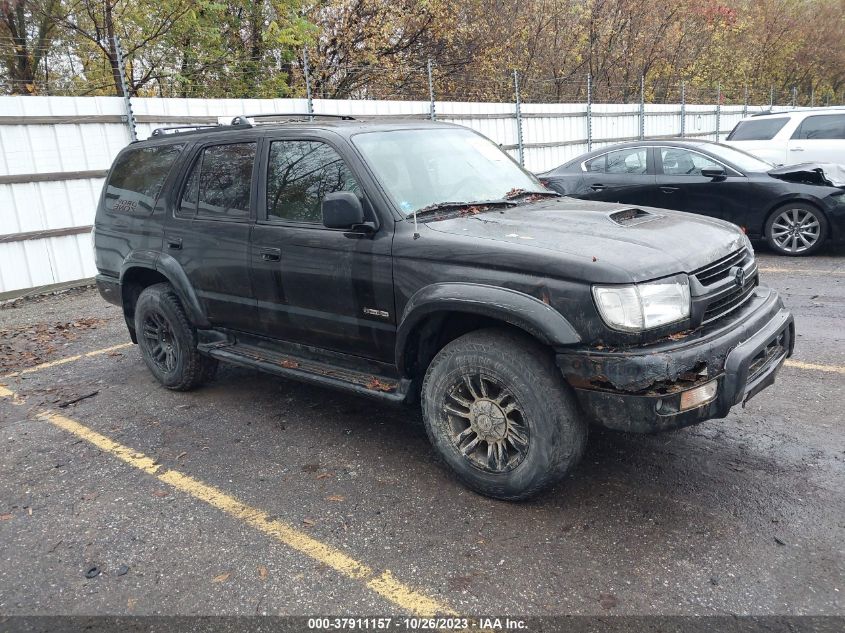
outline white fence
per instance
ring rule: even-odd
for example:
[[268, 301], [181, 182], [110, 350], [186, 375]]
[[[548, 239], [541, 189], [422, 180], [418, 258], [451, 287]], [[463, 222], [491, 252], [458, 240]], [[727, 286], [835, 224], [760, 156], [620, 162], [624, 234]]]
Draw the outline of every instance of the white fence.
[[[0, 294], [89, 278], [96, 274], [92, 256], [89, 235], [104, 176], [116, 153], [130, 141], [123, 100], [118, 97], [27, 97], [1, 96], [0, 101]], [[593, 104], [588, 117], [586, 104], [521, 104], [521, 116], [525, 167], [537, 172], [549, 169], [587, 150], [588, 124], [594, 148], [608, 143], [639, 138], [641, 124], [645, 137], [672, 137], [681, 135], [681, 105], [645, 105], [641, 114], [639, 105]], [[226, 99], [146, 99], [132, 99], [140, 139], [146, 138], [156, 127], [185, 124], [217, 123], [218, 117], [261, 112], [306, 112], [305, 99], [248, 100]], [[518, 124], [513, 103], [437, 102], [436, 119], [461, 124], [481, 132], [518, 157]], [[314, 100], [314, 112], [370, 116], [430, 116], [429, 101], [348, 101]], [[743, 115], [743, 106], [685, 105], [684, 128], [687, 136], [715, 139], [723, 137]], [[748, 112], [760, 111], [762, 107], [751, 107]]]

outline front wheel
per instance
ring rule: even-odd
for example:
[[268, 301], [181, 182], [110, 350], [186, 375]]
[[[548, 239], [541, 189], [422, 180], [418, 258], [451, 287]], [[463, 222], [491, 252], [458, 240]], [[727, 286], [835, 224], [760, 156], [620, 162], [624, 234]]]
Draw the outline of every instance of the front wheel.
[[587, 440], [587, 423], [577, 408], [574, 397], [556, 367], [550, 352], [526, 336], [505, 330], [489, 329], [469, 333], [449, 343], [436, 356], [427, 370], [422, 389], [423, 416], [428, 436], [436, 451], [464, 484], [481, 494], [505, 500], [526, 499], [560, 480], [580, 461]]
[[822, 245], [827, 235], [827, 222], [823, 214], [815, 207], [809, 204], [798, 202], [793, 202], [779, 208], [773, 212], [766, 223], [765, 236], [770, 247], [779, 254], [790, 256], [805, 256], [816, 252]]

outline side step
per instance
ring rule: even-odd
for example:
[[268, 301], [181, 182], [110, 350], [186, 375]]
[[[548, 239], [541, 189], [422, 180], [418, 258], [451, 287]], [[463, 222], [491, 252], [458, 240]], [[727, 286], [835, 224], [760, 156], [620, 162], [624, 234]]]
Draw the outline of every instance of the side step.
[[284, 354], [251, 345], [214, 342], [215, 343], [200, 343], [197, 350], [222, 361], [294, 379], [353, 392], [365, 396], [395, 403], [402, 403], [406, 401], [411, 384], [410, 380], [392, 378], [358, 371], [292, 355]]

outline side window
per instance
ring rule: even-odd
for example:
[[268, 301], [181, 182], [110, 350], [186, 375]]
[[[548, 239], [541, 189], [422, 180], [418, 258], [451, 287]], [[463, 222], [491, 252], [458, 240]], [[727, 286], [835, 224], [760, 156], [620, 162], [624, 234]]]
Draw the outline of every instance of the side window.
[[179, 207], [179, 215], [219, 219], [243, 219], [249, 217], [250, 199], [253, 165], [256, 152], [256, 142], [212, 146], [204, 149], [194, 165], [183, 192]]
[[110, 211], [130, 213], [136, 211], [151, 212], [171, 168], [184, 147], [183, 143], [140, 148], [127, 150], [117, 159], [106, 187], [105, 196], [105, 208]]
[[605, 172], [606, 164], [606, 154], [604, 154], [587, 161], [584, 163], [586, 171], [596, 173], [601, 173]]
[[802, 122], [793, 135], [793, 139], [811, 140], [816, 139], [845, 139], [845, 115], [820, 115], [808, 117]]
[[296, 222], [321, 223], [321, 202], [328, 193], [340, 191], [351, 191], [359, 194], [359, 186], [343, 160], [335, 150], [325, 143], [317, 141], [291, 141], [273, 141], [270, 147], [267, 186], [267, 217]]
[[661, 148], [661, 158], [663, 169], [663, 173], [667, 175], [684, 176], [701, 176], [702, 169], [723, 169], [722, 165], [700, 154], [682, 149], [678, 148]]
[[626, 149], [609, 152], [606, 156], [606, 172], [618, 174], [647, 174], [647, 148], [626, 148]]
[[778, 118], [769, 118], [748, 120], [739, 122], [730, 133], [726, 140], [742, 141], [749, 140], [771, 140], [786, 124], [789, 120], [788, 116]]

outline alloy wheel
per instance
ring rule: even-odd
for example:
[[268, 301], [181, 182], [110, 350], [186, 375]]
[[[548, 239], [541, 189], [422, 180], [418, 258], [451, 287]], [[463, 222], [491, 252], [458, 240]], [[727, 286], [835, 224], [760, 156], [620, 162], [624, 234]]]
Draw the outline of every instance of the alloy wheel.
[[785, 252], [796, 253], [803, 252], [813, 247], [818, 241], [821, 235], [821, 226], [819, 220], [812, 211], [802, 208], [792, 208], [783, 210], [776, 218], [771, 227], [771, 237], [777, 247]]
[[143, 330], [142, 334], [146, 342], [151, 359], [163, 372], [173, 372], [178, 365], [180, 353], [179, 347], [172, 330], [165, 317], [160, 313], [153, 311], [145, 315], [143, 323]]
[[449, 436], [457, 449], [472, 465], [482, 470], [494, 473], [503, 473], [514, 469], [527, 456], [530, 440], [530, 433], [517, 399], [509, 389], [494, 378], [479, 373], [463, 375], [447, 392], [443, 410], [449, 425]]

